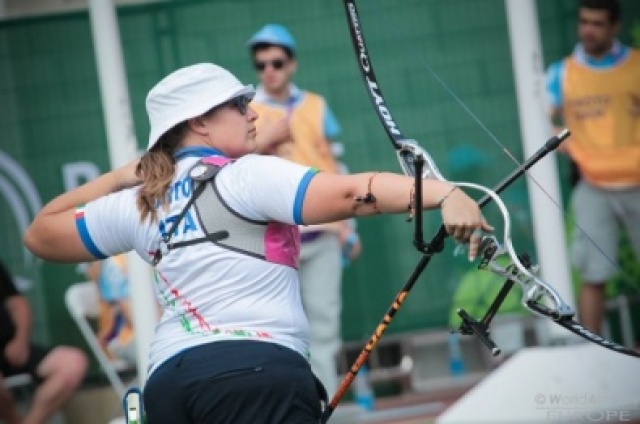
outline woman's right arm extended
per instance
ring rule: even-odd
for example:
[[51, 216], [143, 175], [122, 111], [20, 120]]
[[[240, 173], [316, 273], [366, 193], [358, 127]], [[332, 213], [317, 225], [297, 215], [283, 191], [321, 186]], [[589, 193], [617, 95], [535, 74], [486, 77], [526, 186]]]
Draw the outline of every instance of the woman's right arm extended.
[[[307, 224], [313, 224], [336, 221], [355, 216], [364, 216], [379, 213], [409, 213], [409, 207], [412, 203], [414, 181], [413, 177], [389, 173], [365, 173], [349, 175], [339, 175], [327, 173], [319, 173], [310, 181], [305, 197], [302, 214], [303, 222]], [[480, 232], [474, 230], [493, 231], [492, 227], [486, 223], [476, 202], [468, 196], [460, 189], [447, 182], [432, 180], [423, 180], [423, 209], [435, 209], [440, 207], [446, 230], [457, 242], [470, 243], [470, 257], [475, 257], [480, 239]]]
[[76, 207], [127, 187], [131, 187], [140, 183], [140, 179], [134, 174], [138, 161], [136, 160], [125, 166], [105, 174], [77, 188], [58, 196], [46, 205], [37, 215], [25, 233], [23, 239], [24, 245], [37, 256], [47, 260], [62, 262], [71, 262], [90, 261], [96, 259], [86, 248], [79, 235], [75, 220], [75, 211]]

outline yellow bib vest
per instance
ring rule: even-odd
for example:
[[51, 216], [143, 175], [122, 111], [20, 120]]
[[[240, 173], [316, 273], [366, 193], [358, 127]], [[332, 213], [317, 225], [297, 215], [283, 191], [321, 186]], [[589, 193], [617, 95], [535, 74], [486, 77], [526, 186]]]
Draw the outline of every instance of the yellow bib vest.
[[595, 186], [627, 186], [640, 185], [640, 52], [631, 49], [628, 56], [618, 65], [604, 69], [591, 69], [572, 57], [565, 59], [565, 72], [562, 86], [564, 102], [564, 115], [566, 125], [572, 132], [568, 149], [571, 156], [577, 163], [584, 179]]
[[292, 136], [290, 140], [280, 143], [274, 152], [269, 152], [302, 165], [313, 167], [326, 172], [338, 172], [337, 164], [331, 152], [329, 143], [324, 134], [323, 123], [324, 99], [318, 95], [305, 91], [301, 100], [289, 111], [283, 107], [273, 106], [253, 101], [250, 106], [258, 113], [259, 117], [256, 123], [258, 133], [265, 122], [275, 122], [288, 116]]

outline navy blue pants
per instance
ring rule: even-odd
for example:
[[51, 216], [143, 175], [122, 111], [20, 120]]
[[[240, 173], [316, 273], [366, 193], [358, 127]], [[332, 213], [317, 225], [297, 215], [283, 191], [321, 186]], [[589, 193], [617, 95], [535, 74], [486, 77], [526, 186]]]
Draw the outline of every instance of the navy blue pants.
[[299, 353], [274, 343], [251, 341], [220, 341], [192, 348], [178, 354], [164, 363], [151, 375], [144, 389], [144, 404], [148, 424], [243, 424], [318, 423], [321, 415], [321, 387], [312, 372], [308, 363]]

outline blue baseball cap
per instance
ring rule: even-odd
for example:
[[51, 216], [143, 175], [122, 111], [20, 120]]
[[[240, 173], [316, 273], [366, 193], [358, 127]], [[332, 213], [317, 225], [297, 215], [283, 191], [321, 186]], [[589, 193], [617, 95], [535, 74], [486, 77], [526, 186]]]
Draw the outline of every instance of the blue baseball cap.
[[295, 40], [291, 34], [284, 26], [277, 24], [267, 24], [252, 36], [247, 44], [250, 48], [257, 44], [264, 43], [284, 47], [290, 50], [291, 52], [295, 51]]

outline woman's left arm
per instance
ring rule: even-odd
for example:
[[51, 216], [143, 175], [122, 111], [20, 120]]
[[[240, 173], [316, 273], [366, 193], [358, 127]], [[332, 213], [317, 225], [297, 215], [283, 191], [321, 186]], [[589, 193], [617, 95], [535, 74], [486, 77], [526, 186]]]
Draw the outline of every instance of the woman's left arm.
[[77, 188], [58, 196], [46, 205], [37, 215], [24, 234], [23, 241], [26, 247], [39, 257], [48, 260], [60, 262], [70, 262], [89, 261], [97, 259], [87, 249], [81, 239], [77, 229], [75, 219], [76, 207], [122, 189], [140, 184], [141, 180], [136, 175], [137, 159], [127, 165], [105, 174]]

